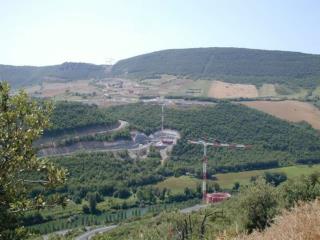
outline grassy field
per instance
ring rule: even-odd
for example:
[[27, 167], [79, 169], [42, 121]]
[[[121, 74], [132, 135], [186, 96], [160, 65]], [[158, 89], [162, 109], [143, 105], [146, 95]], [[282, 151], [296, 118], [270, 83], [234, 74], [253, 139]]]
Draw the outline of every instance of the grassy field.
[[188, 95], [187, 91], [191, 89], [200, 89], [201, 91], [200, 93], [196, 93], [190, 94], [189, 95], [196, 96], [208, 97], [208, 90], [209, 90], [212, 83], [212, 81], [208, 80], [185, 80], [186, 82], [182, 88], [175, 94], [172, 95]]
[[272, 84], [264, 84], [258, 89], [259, 95], [259, 97], [273, 97], [277, 96], [276, 90], [274, 85]]
[[219, 185], [224, 188], [232, 188], [233, 184], [237, 181], [241, 184], [247, 184], [252, 176], [262, 175], [265, 171], [272, 172], [283, 172], [287, 174], [288, 178], [293, 178], [297, 177], [301, 175], [307, 175], [317, 171], [320, 171], [320, 164], [311, 167], [304, 165], [300, 165], [287, 167], [271, 169], [266, 170], [262, 170], [248, 171], [236, 173], [219, 174], [215, 175], [217, 176]]
[[198, 186], [196, 185], [201, 182], [199, 179], [194, 178], [186, 176], [182, 176], [180, 177], [171, 177], [157, 184], [156, 187], [160, 188], [161, 189], [166, 188], [171, 189], [172, 193], [182, 193], [186, 187], [188, 187], [194, 189]]
[[[266, 171], [271, 172], [283, 172], [287, 174], [288, 178], [293, 178], [297, 177], [301, 175], [308, 175], [314, 172], [319, 171], [320, 173], [320, 164], [310, 167], [305, 165], [300, 165], [287, 167], [279, 168], [264, 170], [259, 170], [240, 172], [234, 173], [218, 174], [215, 176], [219, 179], [216, 182], [223, 188], [227, 189], [231, 189], [234, 183], [238, 182], [242, 185], [249, 183], [251, 177], [261, 175]], [[179, 193], [183, 192], [186, 187], [190, 188], [195, 189], [197, 185], [201, 183], [201, 180], [193, 177], [186, 176], [182, 176], [177, 178], [175, 177], [171, 177], [162, 182], [159, 183], [155, 186], [161, 189], [165, 187], [169, 189], [174, 193]], [[208, 181], [208, 184], [211, 184], [215, 181]]]

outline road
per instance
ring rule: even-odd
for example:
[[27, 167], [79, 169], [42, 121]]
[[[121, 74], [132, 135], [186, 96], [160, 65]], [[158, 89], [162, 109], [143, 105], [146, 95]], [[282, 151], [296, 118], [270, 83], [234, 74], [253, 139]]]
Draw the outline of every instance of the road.
[[89, 240], [95, 235], [99, 233], [102, 233], [107, 232], [117, 227], [119, 225], [110, 225], [112, 226], [108, 226], [97, 228], [93, 230], [91, 230], [75, 238], [75, 240]]
[[52, 233], [45, 235], [42, 236], [43, 240], [47, 240], [49, 239], [49, 235], [53, 235], [53, 234], [57, 235], [62, 236], [66, 235], [68, 232], [72, 230], [73, 229], [65, 229], [67, 230], [63, 230]]
[[[87, 232], [81, 235], [74, 239], [77, 240], [88, 240], [98, 233], [102, 233], [107, 232], [117, 227], [119, 225], [110, 225], [112, 226], [101, 227]], [[199, 211], [199, 210], [208, 206], [210, 205], [206, 204], [198, 204], [184, 209], [181, 209], [180, 212], [183, 213], [190, 213], [195, 211]]]
[[194, 206], [183, 209], [180, 210], [181, 213], [190, 213], [195, 211], [199, 211], [199, 210], [208, 206], [210, 205], [206, 204], [196, 204], [198, 205], [194, 205]]
[[111, 129], [107, 131], [101, 132], [98, 133], [111, 132], [118, 131], [130, 125], [129, 124], [127, 121], [119, 120], [118, 120], [120, 124], [117, 128]]

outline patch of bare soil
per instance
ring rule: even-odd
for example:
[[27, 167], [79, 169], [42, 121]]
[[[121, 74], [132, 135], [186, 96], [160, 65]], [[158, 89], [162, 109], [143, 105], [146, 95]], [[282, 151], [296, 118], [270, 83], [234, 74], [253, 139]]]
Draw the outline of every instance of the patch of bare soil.
[[211, 85], [208, 94], [209, 97], [218, 98], [237, 98], [241, 97], [246, 98], [255, 98], [259, 96], [257, 88], [253, 85], [249, 84], [235, 84], [218, 81], [214, 81]]
[[282, 119], [294, 122], [300, 122], [304, 121], [310, 124], [316, 129], [320, 129], [320, 112], [318, 108], [309, 103], [291, 100], [285, 101], [257, 101], [243, 102], [244, 105], [248, 106], [267, 113]]

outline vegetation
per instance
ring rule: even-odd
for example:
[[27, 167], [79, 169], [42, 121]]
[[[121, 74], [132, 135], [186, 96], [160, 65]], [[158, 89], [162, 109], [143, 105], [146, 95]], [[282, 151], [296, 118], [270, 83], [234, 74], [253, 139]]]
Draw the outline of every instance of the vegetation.
[[105, 76], [105, 70], [106, 66], [82, 63], [65, 62], [64, 64], [58, 65], [38, 67], [30, 66], [20, 66], [0, 65], [0, 75], [2, 79], [6, 79], [12, 86], [16, 88], [41, 83], [43, 80], [56, 82], [59, 81], [69, 81], [82, 79], [101, 78]]
[[304, 165], [297, 165], [293, 166], [285, 167], [263, 170], [257, 170], [240, 172], [232, 173], [216, 174], [217, 182], [222, 188], [229, 189], [233, 186], [236, 181], [240, 183], [239, 184], [243, 185], [247, 185], [252, 177], [263, 176], [268, 173], [276, 173], [278, 176], [278, 173], [283, 174], [289, 179], [293, 179], [300, 176], [301, 175], [309, 175], [315, 172], [320, 171], [320, 165], [315, 165], [311, 167]]
[[71, 102], [57, 102], [52, 114], [51, 121], [51, 127], [46, 131], [45, 136], [52, 135], [57, 135], [63, 133], [69, 133], [76, 130], [81, 128], [100, 125], [104, 126], [117, 125], [117, 119], [113, 118], [108, 115], [104, 114], [96, 105], [90, 105], [79, 103]]
[[[52, 162], [70, 170], [69, 179], [66, 185], [56, 189], [57, 192], [63, 193], [67, 193], [74, 199], [79, 197], [82, 199], [86, 197], [87, 193], [94, 192], [98, 192], [103, 196], [111, 196], [116, 195], [121, 198], [128, 198], [137, 187], [154, 183], [164, 179], [162, 175], [163, 168], [160, 165], [160, 160], [150, 158], [145, 160], [135, 161], [129, 157], [126, 152], [119, 153], [116, 155], [106, 152], [107, 153], [100, 152], [102, 153], [85, 153], [63, 157], [58, 157], [52, 158]], [[129, 192], [129, 195], [123, 192], [123, 189], [129, 189], [132, 188], [132, 192]]]
[[319, 199], [315, 201], [310, 203], [303, 203], [298, 205], [290, 211], [287, 210], [282, 212], [282, 214], [275, 219], [275, 223], [273, 224], [263, 232], [256, 231], [250, 235], [244, 234], [236, 238], [238, 240], [267, 240], [271, 239], [276, 240], [310, 239], [318, 239], [320, 235], [320, 219], [319, 215], [320, 209], [320, 204]]
[[269, 226], [270, 222], [277, 213], [277, 195], [275, 189], [270, 184], [266, 184], [259, 179], [259, 180], [250, 186], [245, 187], [241, 189], [241, 193], [242, 197], [240, 199], [239, 203], [240, 211], [243, 211], [244, 223], [246, 229], [250, 232], [254, 229], [262, 230]]
[[158, 74], [169, 74], [179, 76], [185, 76], [193, 78], [199, 78], [220, 79], [234, 83], [251, 83], [257, 85], [261, 85], [264, 83], [282, 84], [294, 86], [314, 87], [320, 84], [320, 56], [295, 52], [273, 51], [248, 49], [234, 48], [195, 48], [193, 49], [182, 49], [166, 50], [145, 54], [120, 61], [113, 66], [112, 73], [116, 75], [122, 75], [143, 78], [158, 78]]
[[[287, 205], [294, 197], [286, 189], [301, 191], [307, 191], [311, 197], [303, 201], [314, 201], [315, 197], [320, 196], [320, 183], [318, 182], [313, 185], [315, 179], [319, 180], [319, 174], [315, 174], [307, 177], [303, 176], [294, 180], [294, 185], [288, 181], [276, 187], [269, 184], [261, 178], [247, 186], [240, 187], [240, 193], [229, 200], [218, 205], [214, 205], [198, 212], [186, 214], [175, 212], [164, 212], [159, 216], [152, 218], [144, 219], [139, 222], [125, 224], [111, 231], [111, 232], [94, 237], [95, 240], [111, 240], [115, 239], [119, 240], [126, 239], [177, 239], [181, 240], [196, 239], [224, 239], [234, 239], [240, 232], [250, 232], [255, 229], [260, 231], [273, 224], [275, 216], [285, 209], [292, 209]], [[310, 229], [316, 230], [316, 224], [319, 220], [317, 214], [310, 214], [310, 207], [316, 205], [312, 204], [304, 209], [309, 209], [308, 212], [314, 222], [310, 223]], [[288, 228], [297, 233], [296, 225], [292, 225], [287, 221]], [[303, 197], [299, 197], [299, 200], [303, 200]], [[295, 223], [299, 220], [295, 218]], [[268, 238], [272, 240], [278, 238]]]
[[[36, 153], [32, 145], [35, 140], [40, 136], [44, 128], [48, 126], [48, 119], [51, 109], [50, 105], [44, 103], [40, 105], [29, 99], [25, 92], [21, 92], [13, 97], [9, 95], [10, 88], [8, 84], [0, 82], [0, 87], [0, 239], [21, 239], [25, 231], [21, 228], [18, 219], [26, 210], [35, 209], [39, 209], [58, 203], [64, 203], [62, 198], [53, 195], [48, 199], [42, 194], [45, 189], [49, 189], [65, 181], [66, 174], [65, 170], [56, 167], [50, 162], [46, 160], [40, 160], [36, 157]], [[31, 198], [26, 197], [34, 184], [39, 185], [39, 191]]]
[[[214, 106], [210, 106], [184, 109], [170, 108], [165, 108], [165, 127], [180, 131], [182, 138], [174, 148], [171, 157], [172, 161], [168, 162], [168, 167], [172, 169], [177, 176], [185, 174], [188, 172], [196, 176], [201, 172], [201, 159], [202, 151], [201, 146], [195, 146], [188, 144], [187, 140], [209, 137], [214, 139], [218, 139], [223, 142], [233, 142], [253, 145], [251, 149], [247, 150], [236, 150], [216, 149], [208, 148], [209, 166], [209, 175], [220, 172], [240, 171], [258, 169], [265, 169], [288, 165], [297, 162], [311, 162], [315, 163], [319, 162], [320, 145], [319, 136], [315, 130], [311, 129], [306, 129], [241, 105], [226, 103], [220, 103]], [[149, 134], [159, 129], [160, 123], [161, 107], [139, 104], [133, 104], [124, 106], [110, 108], [106, 110], [107, 114], [113, 115], [117, 118], [129, 121], [132, 127]]]

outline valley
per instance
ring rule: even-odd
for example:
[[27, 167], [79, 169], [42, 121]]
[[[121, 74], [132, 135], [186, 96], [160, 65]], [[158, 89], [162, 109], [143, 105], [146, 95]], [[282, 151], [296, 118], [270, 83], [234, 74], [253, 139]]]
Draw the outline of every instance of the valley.
[[[162, 102], [157, 99], [148, 99], [144, 102], [108, 107], [100, 107], [79, 103], [57, 102], [52, 118], [53, 125], [38, 142], [48, 146], [37, 153], [49, 157], [50, 161], [67, 169], [70, 173], [67, 184], [45, 194], [53, 195], [59, 193], [69, 197], [70, 201], [65, 210], [57, 208], [49, 211], [40, 211], [43, 219], [37, 224], [30, 225], [30, 229], [46, 234], [55, 231], [83, 226], [117, 223], [136, 217], [136, 209], [150, 208], [157, 212], [165, 206], [190, 206], [200, 203], [202, 175], [201, 166], [202, 152], [200, 147], [187, 145], [187, 140], [208, 136], [226, 141], [253, 144], [251, 151], [229, 151], [208, 149], [208, 179], [207, 184], [209, 191], [227, 191], [232, 193], [236, 181], [242, 186], [249, 184], [252, 177], [261, 176], [266, 172], [285, 172], [289, 179], [293, 179], [303, 174], [308, 175], [318, 171], [320, 148], [319, 142], [320, 136], [312, 128], [306, 131], [301, 127], [265, 114], [237, 103], [225, 102], [200, 104], [180, 104], [169, 99], [165, 100], [163, 130], [161, 130]], [[84, 206], [89, 206], [92, 194], [97, 201], [95, 209], [85, 213]], [[171, 138], [175, 141], [172, 145], [162, 147], [162, 140]], [[165, 161], [160, 151], [166, 150]], [[73, 119], [73, 122], [65, 122], [61, 119]], [[34, 189], [30, 194], [34, 194], [40, 189]], [[309, 167], [300, 164], [313, 164]], [[30, 219], [34, 213], [30, 213]]]
[[[310, 193], [290, 193], [301, 190], [299, 186], [307, 186], [313, 196], [318, 196], [318, 185], [309, 185], [320, 170], [320, 102], [320, 71], [317, 64], [320, 58], [297, 53], [227, 48], [209, 48], [205, 49], [166, 50], [122, 60], [111, 66], [103, 65], [68, 63], [44, 67], [0, 67], [0, 76], [10, 73], [9, 81], [14, 85], [12, 96], [20, 95], [18, 89], [23, 88], [37, 104], [52, 103], [50, 123], [45, 129], [42, 136], [33, 143], [37, 159], [67, 170], [66, 181], [62, 184], [48, 189], [43, 183], [30, 188], [26, 195], [29, 200], [41, 195], [49, 199], [64, 199], [63, 207], [59, 206], [29, 210], [20, 220], [39, 239], [56, 231], [65, 234], [70, 230], [70, 239], [82, 239], [102, 231], [101, 239], [125, 239], [125, 232], [135, 237], [140, 230], [147, 234], [149, 230], [161, 228], [160, 233], [168, 232], [167, 221], [182, 227], [180, 220], [188, 216], [188, 220], [197, 222], [209, 212], [217, 210], [223, 216], [211, 233], [216, 235], [220, 230], [232, 228], [233, 216], [242, 217], [241, 212], [234, 213], [241, 199], [252, 196], [245, 192], [262, 186], [261, 194], [270, 192], [282, 200], [278, 205], [283, 208]], [[198, 208], [199, 204], [203, 203], [204, 175], [207, 194], [228, 193], [231, 198], [218, 204], [211, 204]], [[214, 143], [215, 147], [207, 149], [204, 167], [203, 146], [189, 144], [200, 140]], [[296, 64], [303, 61], [310, 62], [309, 68], [301, 70]], [[27, 175], [32, 182], [38, 176], [43, 177], [43, 172]], [[235, 149], [235, 143], [248, 146], [249, 150]], [[227, 149], [216, 147], [226, 143], [230, 145]], [[21, 71], [26, 78], [26, 82], [20, 81]], [[186, 212], [176, 210], [188, 208]], [[194, 214], [191, 209], [198, 209]], [[95, 239], [100, 239], [99, 233]], [[160, 224], [157, 219], [163, 220]], [[241, 225], [242, 230], [247, 228]]]

